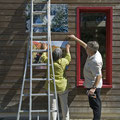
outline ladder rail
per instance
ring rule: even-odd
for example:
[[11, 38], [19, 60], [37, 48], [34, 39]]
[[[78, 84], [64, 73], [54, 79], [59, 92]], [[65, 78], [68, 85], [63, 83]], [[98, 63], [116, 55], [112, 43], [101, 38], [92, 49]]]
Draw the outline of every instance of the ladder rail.
[[28, 41], [27, 52], [27, 54], [25, 64], [24, 74], [23, 79], [21, 92], [19, 106], [17, 116], [17, 120], [19, 120], [20, 116], [20, 112], [22, 103], [22, 95], [24, 91], [25, 82], [26, 78], [27, 68], [29, 58], [30, 44], [30, 38]]
[[[56, 99], [56, 107], [57, 107], [57, 118], [58, 118], [58, 120], [59, 120], [59, 107], [58, 107], [58, 97], [57, 97], [57, 89], [56, 89], [56, 83], [55, 83], [55, 72], [54, 72], [54, 63], [53, 63], [53, 56], [52, 56], [52, 45], [51, 45], [51, 16], [50, 16], [50, 11], [52, 11], [50, 10], [50, 3], [51, 3], [51, 0], [49, 0], [48, 11], [49, 13], [48, 13], [48, 38], [49, 38], [49, 43], [48, 46], [50, 46], [50, 53], [49, 53], [50, 55], [49, 58], [51, 58], [52, 72], [53, 73], [54, 91], [55, 92], [54, 95], [55, 95], [55, 99]], [[49, 104], [51, 104], [49, 103]], [[50, 38], [49, 37], [50, 37]], [[48, 64], [49, 65], [49, 64]], [[50, 105], [49, 106], [50, 106]], [[49, 109], [50, 109], [50, 108]]]
[[31, 22], [30, 21], [31, 25], [30, 29], [31, 27], [30, 32], [30, 38], [31, 40], [30, 45], [31, 43], [30, 47], [31, 45], [30, 52], [30, 87], [29, 90], [30, 88], [29, 95], [29, 120], [32, 120], [31, 109], [32, 111], [32, 95], [31, 97], [32, 91], [32, 56], [33, 42], [33, 8], [34, 4], [33, 6], [33, 0], [31, 0], [31, 18], [30, 20]]
[[57, 109], [57, 113], [58, 119], [59, 120], [59, 113], [58, 100], [57, 92], [55, 80], [55, 75], [54, 66], [52, 53], [52, 49], [51, 42], [50, 43], [51, 51], [50, 52], [51, 58], [51, 62], [53, 75], [54, 88], [55, 94], [56, 103], [57, 107], [56, 105]]
[[50, 114], [50, 106], [51, 108], [50, 101], [50, 65], [49, 67], [50, 61], [50, 53], [49, 55], [50, 51], [50, 47], [49, 44], [50, 46], [51, 36], [51, 23], [50, 10], [50, 5], [51, 1], [49, 0], [48, 0], [47, 5], [48, 3], [47, 7], [47, 11], [48, 23], [48, 120], [50, 120], [51, 115]]

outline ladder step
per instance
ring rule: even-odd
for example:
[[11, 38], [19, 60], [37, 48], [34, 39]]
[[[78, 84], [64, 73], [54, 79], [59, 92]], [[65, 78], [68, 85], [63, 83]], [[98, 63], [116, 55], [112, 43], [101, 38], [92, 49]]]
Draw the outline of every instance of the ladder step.
[[[48, 94], [46, 93], [41, 93], [37, 94], [32, 94], [32, 96], [48, 96]], [[50, 94], [50, 96], [54, 96], [54, 94]]]
[[46, 11], [34, 11], [33, 14], [36, 15], [46, 14]]
[[46, 81], [48, 79], [46, 78], [32, 78], [33, 81]]
[[[44, 112], [48, 112], [48, 110], [33, 110], [30, 112], [37, 113]], [[57, 110], [50, 110], [50, 112], [57, 112]]]
[[[31, 96], [48, 96], [48, 94], [46, 93], [41, 93], [37, 94], [31, 94]], [[22, 94], [22, 96], [27, 97], [30, 95], [28, 94]], [[50, 94], [50, 96], [54, 96], [54, 94]]]
[[39, 27], [46, 26], [48, 25], [44, 23], [40, 24], [42, 23], [37, 24], [39, 23], [35, 24], [33, 24], [33, 27]]
[[[47, 81], [49, 79], [45, 78], [32, 78], [32, 81]], [[31, 80], [29, 79], [24, 79], [29, 82]], [[52, 80], [51, 78], [50, 80]]]
[[48, 37], [46, 36], [33, 36], [33, 39], [46, 39]]
[[35, 64], [35, 63], [31, 65], [33, 66], [47, 66], [47, 63], [39, 63]]
[[39, 49], [41, 50], [34, 50], [33, 48], [32, 52], [47, 52], [47, 50]]
[[47, 2], [49, 0], [35, 0], [32, 2], [37, 3]]
[[37, 113], [48, 112], [48, 110], [31, 110], [32, 113]]
[[[32, 113], [37, 113], [48, 112], [48, 110], [31, 110]], [[21, 113], [25, 112], [29, 112], [29, 110], [22, 110], [20, 111]], [[50, 112], [57, 112], [57, 110], [50, 110]]]

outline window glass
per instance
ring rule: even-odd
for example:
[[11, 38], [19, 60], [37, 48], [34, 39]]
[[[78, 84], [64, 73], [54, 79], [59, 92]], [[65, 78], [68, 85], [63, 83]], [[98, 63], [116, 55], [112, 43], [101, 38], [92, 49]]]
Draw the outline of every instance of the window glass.
[[[103, 70], [102, 68], [103, 75], [103, 79], [106, 79], [105, 68], [106, 70], [106, 14], [104, 13], [93, 13], [84, 12], [80, 13], [80, 31], [81, 31], [80, 33], [81, 39], [87, 43], [89, 41], [96, 41], [98, 42], [100, 46], [99, 50], [102, 56], [103, 60]], [[83, 70], [84, 66], [87, 56], [85, 51], [84, 48], [81, 47], [81, 51], [80, 55], [81, 59], [81, 79], [84, 79], [83, 74]]]

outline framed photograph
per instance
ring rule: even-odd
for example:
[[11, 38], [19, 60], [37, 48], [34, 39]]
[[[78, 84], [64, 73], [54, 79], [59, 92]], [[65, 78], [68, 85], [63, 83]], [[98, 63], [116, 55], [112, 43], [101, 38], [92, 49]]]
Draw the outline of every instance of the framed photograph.
[[[52, 47], [52, 51], [53, 51], [57, 48], [61, 48], [63, 53], [63, 57], [64, 57], [66, 53], [66, 48], [65, 50], [67, 43], [68, 45], [68, 41], [52, 41], [51, 43]], [[33, 61], [33, 63], [42, 63], [41, 60], [41, 55], [44, 53], [35, 52], [34, 51], [32, 55]], [[33, 49], [36, 50], [43, 49], [42, 46], [43, 43], [46, 43], [47, 45], [47, 41], [34, 41], [33, 44]], [[47, 69], [46, 66], [39, 66], [37, 67], [35, 68], [37, 69]]]
[[[51, 31], [54, 32], [68, 32], [68, 5], [66, 4], [51, 4]], [[34, 19], [33, 20], [34, 24], [44, 24], [45, 26], [39, 27], [35, 27], [34, 26], [33, 31], [37, 33], [40, 32], [47, 32], [47, 25], [46, 27], [48, 19], [47, 18], [47, 12], [46, 14], [36, 15], [34, 15]], [[26, 32], [29, 32], [30, 30], [30, 4], [27, 4], [26, 7], [25, 11], [26, 15]], [[46, 11], [47, 8], [46, 4], [35, 4], [34, 7], [34, 11]]]

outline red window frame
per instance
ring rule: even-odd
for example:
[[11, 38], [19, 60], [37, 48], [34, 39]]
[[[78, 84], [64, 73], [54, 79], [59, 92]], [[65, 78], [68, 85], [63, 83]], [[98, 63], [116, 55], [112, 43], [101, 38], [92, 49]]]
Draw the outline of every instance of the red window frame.
[[[104, 81], [103, 88], [112, 88], [112, 16], [113, 12], [112, 7], [78, 7], [77, 10], [77, 36], [78, 38], [82, 37], [80, 35], [80, 13], [85, 12], [89, 13], [88, 12], [92, 13], [91, 12], [95, 13], [98, 12], [102, 12], [106, 13], [107, 20], [106, 21], [106, 32], [107, 30], [106, 35], [106, 51], [109, 51], [107, 52], [106, 53], [106, 79]], [[79, 77], [81, 77], [80, 68], [80, 64], [81, 60], [80, 55], [80, 46], [78, 42], [77, 44], [77, 86], [83, 86], [83, 80]]]

